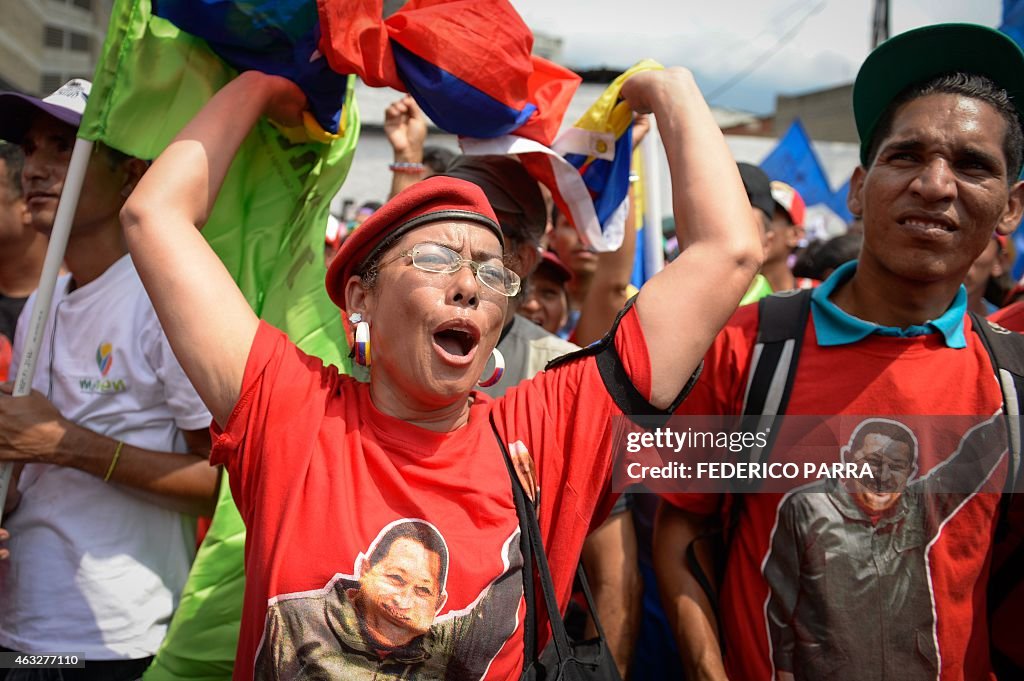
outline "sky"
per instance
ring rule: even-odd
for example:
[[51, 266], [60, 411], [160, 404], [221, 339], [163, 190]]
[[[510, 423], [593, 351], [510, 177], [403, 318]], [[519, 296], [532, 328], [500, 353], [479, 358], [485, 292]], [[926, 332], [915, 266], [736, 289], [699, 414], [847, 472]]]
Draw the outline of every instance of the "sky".
[[[774, 111], [776, 94], [798, 94], [851, 82], [870, 48], [874, 0], [618, 0], [510, 0], [532, 30], [563, 38], [563, 63], [572, 68], [603, 66], [623, 68], [647, 56], [666, 64], [690, 67], [710, 104], [767, 114]], [[931, 23], [962, 21], [996, 27], [1001, 23], [1002, 0], [890, 0], [891, 32], [895, 34]], [[748, 70], [750, 74], [729, 88], [729, 82]]]

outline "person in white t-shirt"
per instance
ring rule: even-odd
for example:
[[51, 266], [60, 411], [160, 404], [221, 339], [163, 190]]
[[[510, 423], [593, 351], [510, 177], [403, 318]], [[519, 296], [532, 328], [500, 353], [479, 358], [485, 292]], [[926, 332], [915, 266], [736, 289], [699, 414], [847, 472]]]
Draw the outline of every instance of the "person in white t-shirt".
[[[0, 388], [0, 460], [18, 464], [6, 505], [0, 551], [0, 650], [28, 653], [75, 652], [87, 662], [85, 670], [0, 670], [0, 681], [63, 679], [137, 679], [159, 646], [184, 585], [194, 552], [194, 515], [211, 515], [216, 501], [217, 471], [208, 464], [210, 417], [172, 353], [126, 249], [118, 216], [121, 206], [145, 170], [145, 163], [97, 144], [90, 159], [66, 254], [68, 274], [58, 279], [30, 396], [12, 398], [10, 382]], [[22, 183], [34, 226], [45, 233], [51, 229], [90, 83], [75, 79], [44, 100], [8, 93], [0, 94], [0, 138], [21, 144], [26, 156]], [[12, 377], [25, 352], [30, 315], [35, 306], [35, 297], [28, 300], [15, 336]]]

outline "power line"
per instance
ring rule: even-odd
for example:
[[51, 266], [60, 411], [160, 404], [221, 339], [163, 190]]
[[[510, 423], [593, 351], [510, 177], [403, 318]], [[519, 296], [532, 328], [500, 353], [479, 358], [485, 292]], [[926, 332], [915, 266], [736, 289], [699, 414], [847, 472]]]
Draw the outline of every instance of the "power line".
[[726, 45], [722, 45], [708, 53], [701, 56], [700, 61], [696, 66], [696, 70], [700, 70], [705, 65], [715, 61], [720, 57], [730, 54], [734, 54], [737, 49], [749, 44], [774, 31], [774, 26], [790, 17], [806, 5], [806, 0], [797, 0], [792, 4], [785, 7], [772, 17], [764, 22], [764, 28], [754, 36], [733, 41]]
[[755, 71], [780, 50], [798, 33], [810, 17], [822, 11], [829, 0], [820, 0], [800, 21], [782, 35], [770, 48], [759, 55], [746, 67], [709, 94], [706, 99], [710, 102], [729, 90]]

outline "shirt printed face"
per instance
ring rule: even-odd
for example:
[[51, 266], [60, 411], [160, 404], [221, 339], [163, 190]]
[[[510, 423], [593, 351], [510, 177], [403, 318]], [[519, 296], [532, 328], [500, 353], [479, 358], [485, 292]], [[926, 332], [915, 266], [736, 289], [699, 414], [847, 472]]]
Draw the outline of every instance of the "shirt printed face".
[[326, 678], [373, 679], [453, 678], [452, 668], [458, 668], [455, 678], [480, 679], [518, 625], [518, 612], [523, 593], [518, 529], [504, 543], [501, 556], [505, 571], [492, 581], [466, 609], [441, 613], [447, 600], [446, 586], [450, 558], [448, 545], [437, 526], [423, 520], [403, 518], [386, 525], [366, 550], [355, 557], [353, 574], [338, 574], [321, 590], [280, 595], [269, 600], [264, 638], [256, 663], [256, 679], [282, 679], [321, 674]]
[[414, 638], [427, 632], [443, 602], [441, 579], [441, 558], [438, 552], [418, 539], [404, 537], [395, 541], [386, 554], [374, 565], [364, 572], [359, 581], [357, 608], [370, 636], [385, 649], [408, 644]]
[[868, 513], [876, 513], [884, 511], [895, 505], [913, 472], [914, 452], [911, 446], [882, 433], [869, 433], [864, 439], [862, 447], [851, 456], [851, 461], [859, 466], [866, 463], [872, 471], [872, 478], [865, 480], [853, 479], [850, 491], [855, 501]]

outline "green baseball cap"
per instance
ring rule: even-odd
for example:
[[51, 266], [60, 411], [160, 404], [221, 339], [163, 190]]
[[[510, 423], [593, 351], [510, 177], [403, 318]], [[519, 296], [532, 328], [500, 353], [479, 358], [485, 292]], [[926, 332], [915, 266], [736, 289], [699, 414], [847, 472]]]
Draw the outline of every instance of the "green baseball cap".
[[862, 165], [867, 165], [868, 145], [881, 116], [893, 99], [908, 87], [946, 73], [963, 72], [986, 76], [1008, 93], [1018, 112], [1018, 118], [1024, 120], [1024, 52], [1009, 36], [997, 30], [976, 24], [949, 23], [922, 27], [898, 35], [883, 43], [870, 53], [859, 70], [853, 89], [853, 105], [856, 124], [861, 142], [860, 157]]

